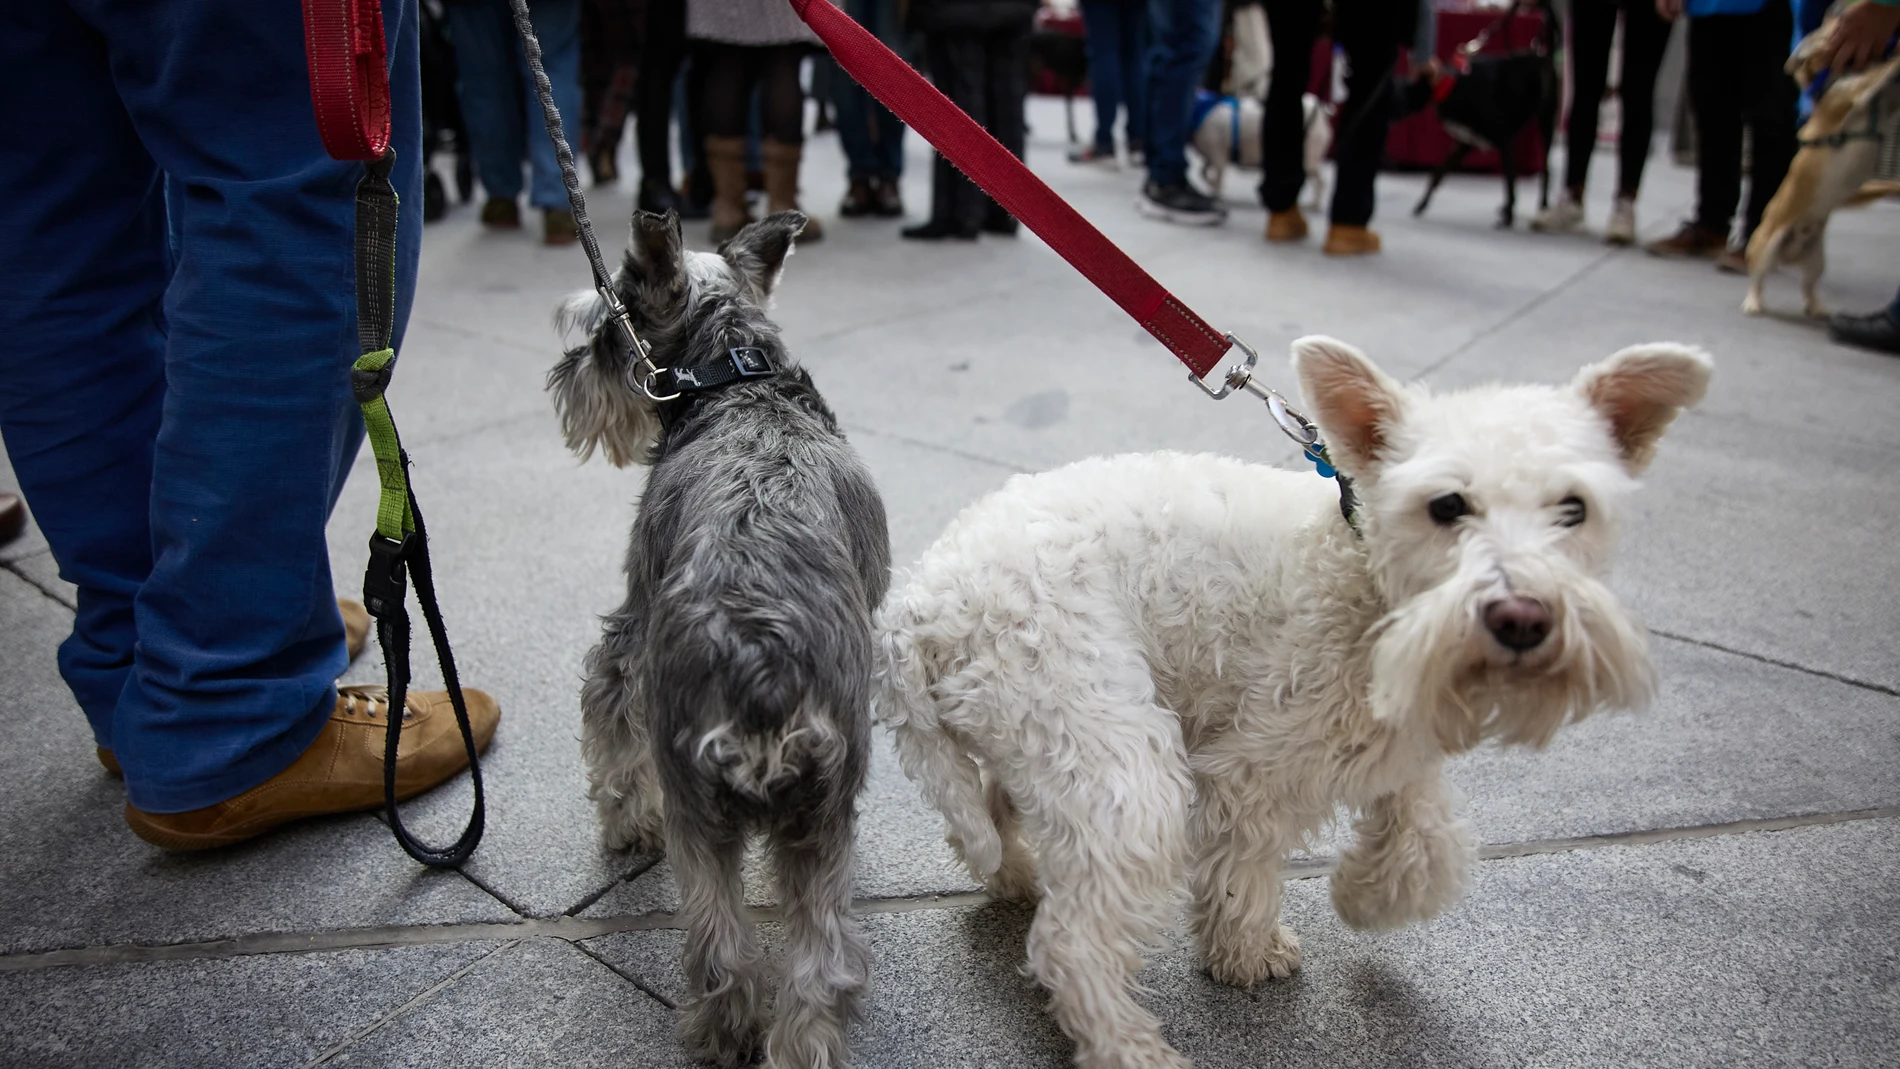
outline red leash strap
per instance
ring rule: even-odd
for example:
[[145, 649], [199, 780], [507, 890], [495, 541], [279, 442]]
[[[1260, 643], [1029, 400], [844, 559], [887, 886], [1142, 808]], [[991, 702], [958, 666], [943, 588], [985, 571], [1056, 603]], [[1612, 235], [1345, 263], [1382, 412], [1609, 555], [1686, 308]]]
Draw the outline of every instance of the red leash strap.
[[389, 144], [391, 108], [383, 23], [379, 0], [302, 0], [311, 95], [321, 139], [328, 154], [339, 160], [374, 160], [382, 157]]
[[837, 63], [859, 83], [1146, 329], [1200, 378], [1211, 372], [1231, 346], [1228, 340], [1164, 288], [968, 116], [867, 31], [827, 0], [789, 0], [792, 7], [826, 44]]

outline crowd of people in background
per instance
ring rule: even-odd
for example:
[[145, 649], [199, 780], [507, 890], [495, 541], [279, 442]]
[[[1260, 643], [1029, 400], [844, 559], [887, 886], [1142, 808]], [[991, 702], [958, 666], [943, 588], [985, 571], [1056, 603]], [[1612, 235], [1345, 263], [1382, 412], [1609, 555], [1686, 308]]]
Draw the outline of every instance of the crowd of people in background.
[[[638, 128], [639, 207], [709, 221], [713, 241], [732, 236], [751, 216], [750, 201], [762, 193], [766, 211], [797, 207], [807, 97], [818, 95], [820, 122], [834, 124], [847, 161], [849, 189], [837, 213], [844, 218], [903, 216], [904, 124], [835, 67], [785, 0], [533, 0], [530, 6], [559, 111], [598, 183], [618, 181], [617, 152], [629, 117]], [[1308, 177], [1302, 154], [1316, 41], [1329, 34], [1342, 70], [1333, 149], [1336, 170], [1323, 251], [1339, 256], [1379, 253], [1374, 191], [1399, 93], [1395, 67], [1408, 53], [1418, 65], [1433, 52], [1433, 0], [1079, 0], [1096, 125], [1092, 136], [1068, 154], [1079, 165], [1132, 165], [1146, 173], [1136, 205], [1145, 216], [1184, 225], [1220, 225], [1227, 208], [1188, 176], [1196, 92], [1221, 86], [1223, 42], [1241, 9], [1262, 8], [1271, 43], [1271, 69], [1261, 111], [1261, 201], [1268, 211], [1265, 240], [1294, 243], [1309, 236], [1297, 199]], [[1585, 223], [1584, 193], [1620, 22], [1618, 177], [1603, 236], [1610, 244], [1635, 244], [1637, 199], [1652, 140], [1658, 75], [1675, 22], [1687, 20], [1688, 92], [1699, 166], [1694, 217], [1647, 249], [1660, 257], [1712, 259], [1720, 270], [1745, 272], [1743, 250], [1795, 154], [1801, 92], [1783, 67], [1795, 40], [1821, 23], [1821, 0], [1570, 0], [1560, 15], [1571, 91], [1559, 198], [1530, 223], [1537, 232], [1575, 232]], [[574, 225], [504, 0], [435, 0], [454, 44], [462, 123], [485, 196], [480, 218], [488, 227], [517, 228], [525, 160], [529, 203], [543, 213], [543, 238], [552, 245], [576, 240]], [[886, 44], [922, 69], [944, 93], [1018, 156], [1023, 155], [1032, 27], [1045, 0], [832, 0]], [[927, 220], [900, 231], [906, 240], [937, 241], [1016, 233], [1017, 221], [941, 157], [936, 158]], [[1862, 341], [1864, 332], [1841, 320], [1835, 334]], [[670, 135], [676, 129], [682, 171], [675, 176]], [[1894, 0], [1867, 0], [1880, 19]], [[823, 237], [813, 218], [803, 240]]]

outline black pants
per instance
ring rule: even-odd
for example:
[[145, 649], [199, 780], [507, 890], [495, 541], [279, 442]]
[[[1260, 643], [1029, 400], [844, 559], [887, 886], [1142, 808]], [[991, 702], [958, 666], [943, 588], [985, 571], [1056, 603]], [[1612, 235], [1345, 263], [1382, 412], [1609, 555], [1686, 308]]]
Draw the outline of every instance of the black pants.
[[[925, 44], [926, 63], [936, 87], [1020, 159], [1025, 149], [1024, 102], [1027, 94], [1028, 28], [1024, 27], [992, 31], [945, 31], [928, 33]], [[939, 154], [934, 162], [931, 221], [970, 229], [1003, 215], [1001, 207]]]
[[802, 144], [804, 96], [798, 73], [808, 46], [801, 44], [754, 46], [699, 42], [693, 54], [694, 94], [698, 132], [701, 137], [745, 137], [747, 130], [753, 90], [758, 89], [763, 137], [791, 145]]
[[[1383, 158], [1391, 118], [1393, 97], [1391, 78], [1401, 31], [1410, 16], [1413, 0], [1337, 0], [1334, 6], [1334, 39], [1346, 53], [1348, 64], [1347, 99], [1338, 116], [1335, 156], [1337, 173], [1330, 217], [1333, 224], [1363, 226], [1372, 218], [1375, 202], [1375, 179]], [[1264, 112], [1262, 134], [1263, 176], [1259, 195], [1269, 211], [1285, 211], [1295, 206], [1304, 181], [1302, 97], [1311, 78], [1311, 57], [1322, 11], [1320, 0], [1265, 0], [1274, 60]]]
[[674, 89], [685, 54], [685, 0], [649, 0], [644, 34], [642, 39], [635, 98], [638, 149], [642, 179], [666, 183], [671, 182], [671, 157], [669, 139], [672, 118]]
[[1752, 233], [1784, 177], [1795, 151], [1798, 88], [1783, 69], [1792, 33], [1792, 15], [1788, 6], [1770, 0], [1754, 14], [1710, 16], [1690, 19], [1688, 70], [1698, 149], [1698, 224], [1727, 233], [1740, 198], [1743, 129], [1746, 125], [1753, 135], [1750, 192], [1744, 218], [1743, 242]]
[[1622, 117], [1619, 144], [1619, 194], [1633, 198], [1638, 191], [1652, 141], [1656, 77], [1674, 24], [1657, 15], [1653, 0], [1572, 0], [1569, 30], [1574, 95], [1567, 127], [1566, 188], [1581, 193], [1597, 135], [1600, 105], [1606, 89], [1608, 67], [1618, 11], [1623, 13], [1624, 37], [1619, 95]]

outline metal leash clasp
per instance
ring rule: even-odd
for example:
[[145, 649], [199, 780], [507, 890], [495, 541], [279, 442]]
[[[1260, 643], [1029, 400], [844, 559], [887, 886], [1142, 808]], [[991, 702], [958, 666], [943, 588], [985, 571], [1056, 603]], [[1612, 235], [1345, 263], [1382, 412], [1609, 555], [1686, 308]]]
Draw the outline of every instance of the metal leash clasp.
[[640, 339], [632, 326], [629, 314], [610, 285], [597, 289], [606, 305], [608, 318], [617, 324], [628, 345], [630, 358], [626, 366], [625, 379], [628, 388], [643, 394], [656, 403], [676, 399], [681, 395], [677, 392], [663, 395], [655, 392], [654, 387], [660, 368], [651, 361], [651, 348]]
[[1190, 381], [1213, 399], [1221, 400], [1241, 389], [1265, 400], [1272, 417], [1281, 430], [1307, 453], [1315, 450], [1319, 442], [1319, 429], [1290, 404], [1279, 392], [1255, 379], [1253, 373], [1258, 361], [1258, 353], [1232, 334], [1227, 332], [1225, 339], [1245, 354], [1245, 359], [1226, 373], [1218, 390], [1211, 388], [1199, 377], [1190, 372]]

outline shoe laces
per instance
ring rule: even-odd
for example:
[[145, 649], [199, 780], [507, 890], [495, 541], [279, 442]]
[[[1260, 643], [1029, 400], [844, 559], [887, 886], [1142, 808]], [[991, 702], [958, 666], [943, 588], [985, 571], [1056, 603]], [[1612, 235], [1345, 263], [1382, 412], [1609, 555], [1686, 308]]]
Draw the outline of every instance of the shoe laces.
[[[345, 712], [354, 715], [360, 713], [374, 719], [380, 719], [387, 716], [390, 703], [387, 687], [379, 684], [360, 684], [356, 685], [338, 685], [338, 696], [343, 700]], [[414, 713], [406, 704], [401, 718], [406, 722], [413, 719]]]

